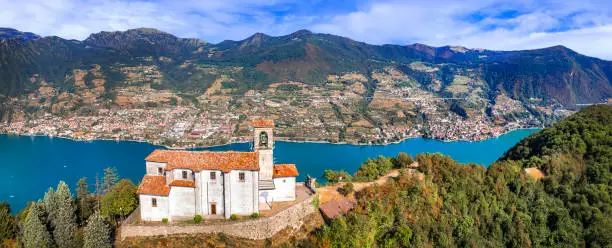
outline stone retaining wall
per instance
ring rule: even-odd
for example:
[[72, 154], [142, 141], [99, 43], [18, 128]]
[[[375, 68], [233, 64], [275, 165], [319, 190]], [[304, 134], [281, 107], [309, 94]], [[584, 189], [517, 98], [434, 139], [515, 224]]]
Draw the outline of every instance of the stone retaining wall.
[[120, 236], [121, 240], [130, 237], [161, 236], [181, 234], [220, 233], [242, 238], [257, 240], [270, 238], [283, 229], [289, 226], [296, 228], [301, 226], [303, 218], [315, 212], [316, 210], [313, 204], [313, 200], [316, 195], [310, 195], [309, 197], [269, 217], [261, 217], [256, 219], [236, 221], [230, 221], [221, 223], [207, 224], [171, 224], [145, 225], [123, 224], [120, 229]]

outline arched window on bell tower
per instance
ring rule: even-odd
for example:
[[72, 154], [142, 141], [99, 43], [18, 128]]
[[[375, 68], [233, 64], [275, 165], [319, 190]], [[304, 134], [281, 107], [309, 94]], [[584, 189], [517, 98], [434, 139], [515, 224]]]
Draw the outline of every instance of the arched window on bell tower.
[[259, 137], [259, 147], [266, 148], [268, 148], [269, 141], [268, 140], [268, 136], [267, 132], [263, 131], [264, 132], [260, 132]]

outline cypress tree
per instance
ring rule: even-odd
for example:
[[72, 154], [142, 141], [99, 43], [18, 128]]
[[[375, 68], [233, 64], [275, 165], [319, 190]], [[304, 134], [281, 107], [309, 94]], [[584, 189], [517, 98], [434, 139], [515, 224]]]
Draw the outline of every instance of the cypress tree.
[[109, 226], [105, 223], [104, 219], [100, 213], [97, 211], [92, 215], [91, 215], [88, 221], [88, 224], [85, 229], [84, 240], [84, 248], [108, 248], [112, 247], [110, 236], [110, 231]]
[[65, 182], [61, 181], [59, 182], [55, 195], [57, 202], [56, 216], [51, 221], [54, 228], [53, 232], [53, 236], [56, 242], [59, 247], [74, 247], [74, 235], [77, 226], [76, 223], [75, 207], [73, 204], [73, 199], [68, 186]]
[[44, 214], [39, 204], [34, 204], [30, 209], [25, 220], [23, 228], [23, 236], [22, 240], [25, 248], [34, 247], [38, 248], [45, 247], [51, 247], [53, 244], [53, 242], [42, 217]]

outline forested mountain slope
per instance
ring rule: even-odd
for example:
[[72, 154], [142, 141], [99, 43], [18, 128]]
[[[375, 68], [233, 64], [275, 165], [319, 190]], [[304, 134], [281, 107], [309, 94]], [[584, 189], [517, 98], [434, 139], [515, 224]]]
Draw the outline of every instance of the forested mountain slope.
[[[354, 211], [313, 233], [309, 239], [299, 244], [305, 247], [313, 245], [328, 247], [540, 247], [609, 247], [612, 243], [612, 106], [599, 105], [587, 108], [553, 126], [532, 135], [510, 150], [499, 161], [487, 168], [477, 165], [460, 165], [451, 158], [438, 154], [420, 154], [416, 158], [425, 177], [423, 181], [404, 175], [394, 182], [356, 193], [358, 205]], [[546, 177], [538, 180], [526, 175], [523, 169], [534, 165], [546, 171]]]

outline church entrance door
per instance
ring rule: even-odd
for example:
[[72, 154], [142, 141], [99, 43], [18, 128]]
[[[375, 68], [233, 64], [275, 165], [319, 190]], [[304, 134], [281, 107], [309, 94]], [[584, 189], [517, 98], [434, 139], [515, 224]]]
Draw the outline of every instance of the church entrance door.
[[216, 205], [215, 203], [211, 203], [211, 215], [216, 215]]

